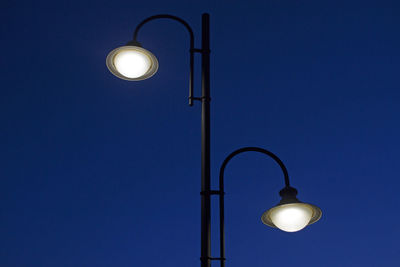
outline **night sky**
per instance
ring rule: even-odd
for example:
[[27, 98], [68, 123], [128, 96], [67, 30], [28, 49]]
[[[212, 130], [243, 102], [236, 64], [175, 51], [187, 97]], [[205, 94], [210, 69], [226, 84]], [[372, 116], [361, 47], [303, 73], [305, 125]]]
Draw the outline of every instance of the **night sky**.
[[[274, 161], [258, 153], [243, 154], [231, 161], [225, 172], [226, 235], [227, 267], [251, 266], [260, 267], [313, 266], [317, 267], [380, 266], [400, 266], [399, 136], [400, 92], [400, 1], [177, 1], [150, 0], [146, 1], [5, 1], [0, 4], [1, 67], [0, 196], [0, 267], [7, 267], [155, 267], [200, 266], [200, 104], [188, 107], [189, 39], [185, 28], [173, 21], [161, 20], [144, 25], [138, 40], [158, 57], [160, 67], [151, 79], [139, 82], [128, 82], [114, 77], [105, 66], [105, 58], [111, 50], [129, 41], [137, 24], [148, 16], [163, 13], [176, 15], [188, 21], [194, 30], [196, 47], [200, 46], [202, 12], [211, 13], [211, 147], [213, 189], [217, 189], [219, 167], [226, 156], [234, 150], [246, 146], [258, 146], [276, 153], [287, 166], [292, 184], [299, 192], [298, 199], [318, 205], [324, 213], [321, 220], [299, 232], [288, 233], [265, 226], [260, 219], [262, 213], [280, 201], [278, 192], [284, 185], [282, 173]], [[212, 255], [218, 257], [218, 201], [213, 197]], [[200, 95], [200, 57], [196, 56], [195, 92]]]

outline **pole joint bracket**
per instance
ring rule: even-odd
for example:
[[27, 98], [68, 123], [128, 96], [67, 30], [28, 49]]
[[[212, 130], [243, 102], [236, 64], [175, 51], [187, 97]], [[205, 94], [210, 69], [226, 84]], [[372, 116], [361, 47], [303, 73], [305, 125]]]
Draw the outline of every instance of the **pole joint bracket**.
[[211, 50], [207, 49], [193, 48], [191, 48], [190, 51], [192, 53], [199, 53], [204, 54], [202, 53], [209, 54], [210, 54]]
[[201, 191], [200, 194], [203, 195], [224, 195], [225, 193], [225, 192], [218, 190], [210, 190], [206, 191]]
[[202, 96], [203, 97], [189, 97], [189, 99], [200, 101], [202, 102], [203, 101], [210, 102], [211, 100], [211, 98], [210, 97], [206, 97]]
[[202, 261], [213, 260], [225, 261], [226, 259], [227, 258], [217, 257], [200, 257], [201, 262]]

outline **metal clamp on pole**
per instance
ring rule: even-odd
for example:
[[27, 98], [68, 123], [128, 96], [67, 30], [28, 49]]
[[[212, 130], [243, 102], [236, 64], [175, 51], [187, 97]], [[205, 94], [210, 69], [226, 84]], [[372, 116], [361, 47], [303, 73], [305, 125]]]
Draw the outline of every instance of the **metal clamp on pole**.
[[207, 191], [202, 191], [201, 190], [200, 195], [224, 195], [225, 193], [225, 192], [218, 190], [211, 190]]

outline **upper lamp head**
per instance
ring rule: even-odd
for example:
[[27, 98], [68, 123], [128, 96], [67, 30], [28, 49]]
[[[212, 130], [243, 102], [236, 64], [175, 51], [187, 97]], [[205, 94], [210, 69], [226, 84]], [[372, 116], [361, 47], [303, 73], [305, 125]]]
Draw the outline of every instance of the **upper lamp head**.
[[322, 211], [318, 207], [314, 205], [301, 202], [296, 198], [297, 192], [295, 188], [290, 187], [286, 187], [279, 192], [279, 193], [282, 198], [279, 204], [265, 212], [263, 214], [261, 218], [262, 222], [268, 226], [275, 227], [287, 232], [296, 232], [317, 221], [322, 217]]
[[149, 51], [141, 47], [140, 43], [136, 41], [129, 41], [125, 46], [119, 47], [111, 51], [108, 55], [106, 60], [106, 64], [111, 73], [119, 78], [130, 81], [137, 81], [146, 79], [151, 77], [157, 72], [158, 68], [158, 62], [156, 57]]

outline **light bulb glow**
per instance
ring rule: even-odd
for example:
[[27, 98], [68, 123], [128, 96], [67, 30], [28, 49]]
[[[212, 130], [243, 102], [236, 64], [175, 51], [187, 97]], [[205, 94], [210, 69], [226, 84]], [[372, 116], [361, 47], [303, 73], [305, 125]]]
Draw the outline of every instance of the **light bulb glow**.
[[106, 64], [111, 73], [119, 78], [130, 81], [137, 81], [146, 79], [151, 77], [157, 72], [158, 68], [158, 62], [155, 56], [149, 51], [141, 47], [132, 45], [127, 45], [115, 49], [109, 53], [106, 60]]
[[313, 215], [313, 210], [307, 204], [299, 203], [293, 203], [291, 204], [286, 204], [277, 206], [271, 209], [269, 213], [269, 216], [274, 225], [280, 229], [287, 232], [294, 232], [298, 231], [302, 229], [308, 225]]
[[150, 69], [151, 65], [151, 61], [149, 57], [141, 52], [133, 49], [127, 49], [121, 51], [115, 55], [114, 60], [114, 64], [118, 72], [124, 76], [130, 78], [137, 78], [142, 76]]

